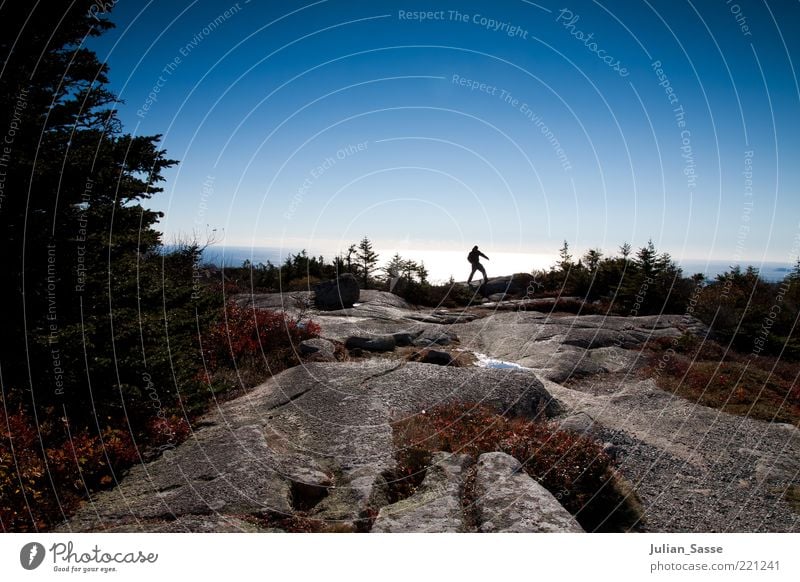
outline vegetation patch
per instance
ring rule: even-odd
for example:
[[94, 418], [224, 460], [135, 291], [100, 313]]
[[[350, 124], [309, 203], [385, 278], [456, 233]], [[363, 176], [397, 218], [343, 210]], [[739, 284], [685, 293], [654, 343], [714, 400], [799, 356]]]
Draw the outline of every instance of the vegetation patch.
[[762, 356], [745, 356], [710, 340], [703, 341], [687, 334], [676, 342], [663, 338], [649, 342], [646, 346], [649, 352], [648, 363], [642, 371], [644, 378], [654, 378], [660, 388], [694, 402], [722, 410], [728, 413], [768, 421], [791, 423], [800, 426], [800, 387], [797, 382], [797, 367], [774, 358]]
[[587, 437], [560, 430], [551, 422], [507, 417], [482, 404], [457, 403], [439, 406], [393, 423], [393, 436], [399, 473], [408, 477], [406, 495], [413, 493], [415, 479], [424, 474], [433, 453], [437, 451], [469, 454], [476, 458], [483, 453], [499, 451], [512, 455], [522, 464], [527, 473], [550, 491], [587, 531], [629, 531], [635, 528], [641, 519], [641, 508], [636, 494], [625, 486], [612, 461], [603, 451], [601, 444]]
[[794, 511], [800, 514], [800, 485], [790, 485], [786, 490], [784, 497], [791, 506]]
[[[205, 381], [218, 391], [231, 387], [249, 388], [268, 377], [300, 363], [298, 345], [303, 340], [319, 337], [320, 327], [301, 313], [291, 318], [286, 312], [268, 310], [242, 306], [230, 300], [226, 305], [224, 312], [205, 335], [202, 342], [205, 366]], [[231, 371], [236, 371], [236, 382], [232, 382]]]

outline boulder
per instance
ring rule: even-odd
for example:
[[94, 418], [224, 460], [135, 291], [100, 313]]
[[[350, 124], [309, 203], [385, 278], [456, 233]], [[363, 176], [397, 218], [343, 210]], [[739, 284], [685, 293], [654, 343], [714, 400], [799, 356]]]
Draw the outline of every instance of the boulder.
[[335, 345], [330, 341], [320, 338], [313, 338], [300, 342], [299, 346], [299, 351], [302, 355], [313, 356], [315, 361], [327, 361], [331, 362], [336, 360], [335, 355]]
[[404, 332], [399, 332], [392, 334], [393, 339], [394, 338], [396, 346], [400, 347], [411, 346], [414, 340], [415, 334]]
[[345, 342], [345, 347], [349, 349], [358, 349], [376, 352], [388, 352], [394, 350], [396, 346], [395, 338], [391, 335], [383, 335], [385, 336], [370, 337], [352, 336], [347, 338]]
[[513, 275], [493, 278], [482, 284], [479, 290], [484, 297], [490, 297], [497, 294], [524, 295], [531, 283], [534, 279], [532, 275], [525, 273], [518, 273]]
[[383, 475], [369, 467], [360, 467], [347, 470], [340, 478], [344, 485], [329, 489], [329, 495], [322, 500], [315, 508], [314, 518], [335, 523], [351, 523], [357, 527], [363, 523], [371, 508], [380, 507], [387, 504], [388, 487]]
[[559, 430], [566, 430], [580, 434], [587, 434], [591, 432], [595, 425], [595, 421], [588, 413], [580, 411], [572, 414], [563, 419], [559, 424]]
[[413, 345], [418, 347], [443, 346], [459, 341], [458, 336], [455, 332], [449, 330], [443, 326], [429, 326], [422, 331], [414, 340]]
[[496, 452], [482, 454], [478, 459], [474, 490], [475, 496], [475, 507], [478, 518], [478, 528], [480, 532], [579, 533], [584, 531], [572, 515], [558, 502], [554, 496], [526, 473], [516, 459], [504, 453]]
[[460, 497], [464, 474], [471, 463], [468, 455], [438, 452], [434, 455], [421, 485], [412, 496], [381, 508], [371, 531], [377, 533], [455, 533], [467, 531]]
[[429, 349], [419, 353], [419, 361], [423, 363], [444, 366], [450, 365], [454, 359], [450, 353], [444, 351]]
[[333, 280], [325, 281], [317, 284], [313, 286], [314, 296], [314, 301], [317, 308], [324, 310], [337, 310], [352, 307], [354, 303], [358, 302], [360, 295], [360, 291], [358, 283], [356, 279], [352, 274], [346, 273]]

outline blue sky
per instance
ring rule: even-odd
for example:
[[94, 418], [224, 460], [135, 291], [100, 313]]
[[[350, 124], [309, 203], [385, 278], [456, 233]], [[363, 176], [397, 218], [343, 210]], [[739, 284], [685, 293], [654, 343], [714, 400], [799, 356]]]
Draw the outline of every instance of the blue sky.
[[613, 253], [624, 240], [641, 247], [651, 236], [657, 247], [679, 259], [790, 261], [800, 248], [799, 104], [797, 73], [800, 6], [797, 2], [716, 1], [570, 2], [503, 0], [494, 2], [222, 1], [183, 2], [118, 0], [111, 17], [118, 27], [89, 44], [110, 66], [111, 88], [120, 96], [119, 115], [130, 133], [163, 135], [162, 146], [182, 164], [168, 172], [165, 192], [150, 203], [167, 214], [161, 225], [167, 239], [217, 228], [217, 239], [227, 244], [310, 249], [330, 255], [367, 234], [381, 250], [455, 251], [478, 244], [489, 253], [553, 254], [566, 238], [577, 253], [594, 246]]

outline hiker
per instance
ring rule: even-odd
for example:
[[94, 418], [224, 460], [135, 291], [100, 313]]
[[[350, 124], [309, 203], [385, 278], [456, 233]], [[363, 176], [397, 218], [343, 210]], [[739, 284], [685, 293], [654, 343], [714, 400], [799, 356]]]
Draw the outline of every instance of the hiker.
[[487, 275], [485, 269], [479, 260], [481, 256], [489, 261], [489, 257], [479, 251], [478, 246], [474, 246], [472, 250], [468, 255], [468, 260], [472, 266], [472, 270], [467, 282], [469, 286], [476, 271], [480, 271], [483, 277], [483, 284], [487, 283]]

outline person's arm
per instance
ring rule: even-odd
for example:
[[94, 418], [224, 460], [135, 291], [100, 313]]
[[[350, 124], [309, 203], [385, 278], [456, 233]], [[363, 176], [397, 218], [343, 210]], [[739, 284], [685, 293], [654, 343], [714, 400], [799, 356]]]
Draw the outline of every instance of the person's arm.
[[487, 256], [481, 252], [479, 252], [480, 256], [481, 256], [486, 259], [489, 260], [490, 260], [488, 256]]

